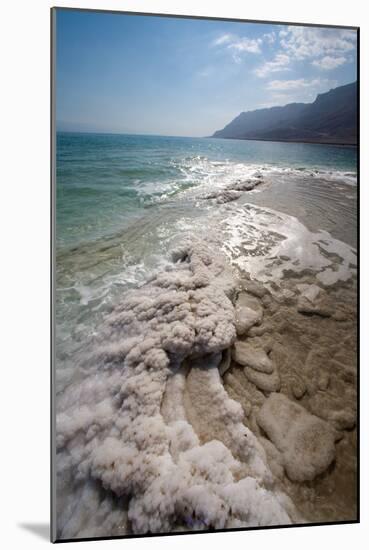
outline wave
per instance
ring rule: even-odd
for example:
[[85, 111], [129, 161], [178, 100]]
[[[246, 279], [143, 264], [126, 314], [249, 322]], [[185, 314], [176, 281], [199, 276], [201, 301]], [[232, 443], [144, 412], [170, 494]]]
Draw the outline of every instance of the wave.
[[313, 178], [330, 182], [337, 182], [351, 186], [357, 186], [357, 172], [352, 172], [324, 169], [320, 169], [301, 167], [284, 167], [272, 165], [236, 162], [227, 160], [223, 161], [217, 161], [211, 160], [206, 157], [189, 157], [180, 162], [172, 162], [178, 174], [173, 178], [166, 179], [160, 183], [156, 181], [147, 182], [140, 187], [139, 192], [144, 201], [153, 203], [170, 200], [182, 193], [189, 194], [193, 196], [209, 191], [213, 193], [233, 187], [241, 182], [251, 179], [257, 174], [261, 174], [266, 179], [286, 178], [300, 180], [308, 178]]

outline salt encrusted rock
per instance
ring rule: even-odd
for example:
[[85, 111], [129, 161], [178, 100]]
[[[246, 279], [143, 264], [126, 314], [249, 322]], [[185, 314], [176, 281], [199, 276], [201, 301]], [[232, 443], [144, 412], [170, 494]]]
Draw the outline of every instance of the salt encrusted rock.
[[[237, 400], [244, 405], [245, 401], [251, 404], [252, 407], [259, 409], [264, 402], [266, 398], [264, 394], [252, 383], [247, 379], [242, 371], [238, 369], [234, 369], [230, 372], [226, 373], [225, 378], [225, 383], [228, 388], [231, 387], [237, 395]], [[249, 407], [246, 404], [246, 410], [248, 411]], [[247, 417], [249, 415], [249, 411], [247, 414]]]
[[289, 478], [293, 481], [304, 481], [311, 480], [326, 470], [335, 458], [335, 433], [328, 423], [310, 414], [301, 406], [291, 401], [285, 396], [281, 394], [272, 394], [264, 403], [257, 416], [257, 422], [277, 448], [282, 454], [283, 465]]
[[262, 298], [267, 292], [267, 291], [263, 285], [253, 280], [248, 279], [244, 279], [246, 280], [242, 281], [242, 285], [245, 291], [254, 296], [258, 298]]
[[306, 299], [312, 303], [314, 303], [318, 297], [323, 291], [322, 291], [321, 287], [318, 286], [314, 284], [299, 284], [295, 286], [298, 288], [297, 289], [301, 292], [301, 296]]
[[240, 191], [250, 191], [254, 189], [258, 184], [259, 186], [260, 180], [259, 176], [257, 179], [251, 179], [243, 181], [239, 181], [235, 183], [232, 187], [233, 188]]
[[349, 408], [345, 408], [345, 409], [332, 412], [329, 416], [329, 419], [334, 425], [338, 430], [349, 430], [353, 429], [356, 425], [357, 421], [357, 415], [354, 410]]
[[280, 452], [270, 440], [261, 436], [259, 440], [263, 446], [267, 455], [267, 460], [273, 474], [279, 479], [283, 479], [284, 475], [284, 470], [283, 465], [282, 456]]
[[355, 427], [357, 417], [355, 405], [355, 398], [353, 393], [346, 387], [340, 396], [335, 396], [329, 393], [321, 391], [317, 392], [314, 396], [309, 399], [307, 405], [311, 413], [312, 413], [333, 425], [338, 430], [349, 430]]
[[341, 310], [336, 310], [333, 314], [332, 316], [335, 320], [339, 322], [343, 322], [347, 320], [347, 314], [345, 311]]
[[230, 348], [226, 349], [223, 353], [222, 359], [218, 367], [219, 372], [222, 377], [230, 367], [231, 363], [231, 352]]
[[318, 376], [317, 383], [318, 389], [324, 391], [328, 388], [330, 381], [330, 377], [329, 373], [325, 372], [321, 372]]
[[259, 337], [264, 335], [267, 333], [272, 333], [273, 331], [273, 327], [271, 323], [266, 323], [266, 322], [259, 326], [254, 326], [250, 328], [248, 332], [248, 336], [253, 337]]
[[249, 191], [253, 190], [256, 186], [260, 184], [262, 176], [255, 176], [254, 179], [251, 179], [243, 181], [238, 181], [235, 183], [229, 185], [225, 188], [214, 191], [206, 194], [201, 197], [204, 199], [215, 199], [217, 203], [221, 204], [229, 202], [238, 199], [242, 194], [242, 192]]
[[259, 301], [259, 300], [247, 293], [243, 292], [238, 295], [235, 307], [235, 322], [236, 330], [238, 335], [243, 335], [254, 325], [261, 323], [263, 316], [263, 309]]
[[271, 374], [274, 370], [274, 365], [262, 347], [257, 347], [248, 342], [236, 341], [232, 353], [233, 359], [239, 364], [246, 367], [250, 367], [260, 372]]
[[356, 385], [357, 377], [357, 371], [356, 367], [348, 364], [345, 364], [340, 361], [336, 360], [336, 358], [330, 359], [330, 365], [332, 372], [335, 372], [346, 382]]
[[279, 392], [281, 385], [280, 377], [276, 369], [270, 374], [265, 374], [267, 373], [257, 371], [250, 367], [244, 367], [244, 373], [248, 380], [253, 383], [256, 387], [265, 392]]
[[281, 293], [281, 300], [288, 305], [290, 305], [294, 303], [295, 299], [295, 293], [292, 291], [288, 289], [283, 289]]
[[207, 199], [215, 199], [218, 204], [221, 204], [233, 201], [237, 199], [241, 196], [242, 192], [238, 190], [228, 189], [224, 189], [226, 190], [221, 190], [217, 191], [207, 194], [202, 198]]
[[306, 386], [302, 379], [300, 378], [295, 378], [292, 382], [291, 380], [290, 387], [291, 391], [295, 398], [299, 400], [300, 399], [304, 396], [307, 390]]
[[333, 312], [331, 308], [321, 303], [313, 304], [304, 298], [299, 298], [298, 302], [297, 307], [298, 312], [307, 315], [318, 315], [322, 317], [330, 317]]
[[313, 284], [299, 284], [297, 287], [301, 293], [297, 302], [297, 308], [298, 312], [308, 315], [318, 315], [324, 317], [329, 317], [333, 315], [334, 311], [328, 302], [325, 291], [317, 285]]

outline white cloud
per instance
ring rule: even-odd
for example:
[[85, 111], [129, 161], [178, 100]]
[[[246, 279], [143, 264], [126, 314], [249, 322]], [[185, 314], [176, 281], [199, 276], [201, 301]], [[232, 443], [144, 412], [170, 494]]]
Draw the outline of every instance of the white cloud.
[[318, 94], [326, 91], [337, 86], [337, 81], [321, 78], [306, 79], [300, 78], [301, 79], [287, 80], [275, 80], [271, 81], [267, 84], [266, 88], [270, 93], [268, 105], [272, 106], [277, 105], [283, 105], [294, 102], [313, 102]]
[[291, 69], [287, 66], [290, 61], [290, 57], [287, 55], [282, 53], [278, 53], [272, 61], [266, 62], [254, 71], [256, 75], [261, 78], [265, 77], [269, 74], [275, 72], [286, 71]]
[[213, 41], [212, 44], [214, 46], [218, 46], [220, 45], [229, 43], [232, 39], [232, 36], [234, 35], [228, 34], [223, 34]]
[[259, 39], [250, 39], [243, 37], [245, 38], [239, 38], [229, 43], [227, 47], [232, 50], [239, 52], [256, 53], [261, 53], [260, 47], [262, 43], [262, 39], [258, 38]]
[[265, 62], [253, 72], [256, 76], [263, 78], [272, 73], [291, 70], [289, 64], [307, 60], [314, 67], [320, 70], [331, 70], [355, 59], [356, 45], [356, 31], [352, 30], [316, 27], [295, 26], [291, 25], [284, 28], [278, 32], [272, 31], [264, 34], [257, 38], [241, 37], [237, 35], [226, 33], [221, 35], [213, 41], [211, 45], [224, 48], [232, 54], [233, 60], [237, 63], [241, 63], [245, 54], [261, 54], [263, 46], [275, 51], [275, 57]]
[[263, 42], [268, 43], [266, 44], [271, 44], [275, 43], [276, 39], [276, 34], [273, 30], [272, 32], [266, 33], [265, 32], [262, 36]]
[[326, 56], [331, 56], [338, 57], [356, 48], [356, 31], [342, 29], [289, 26], [280, 32], [279, 35], [281, 47], [292, 57], [299, 60], [319, 58]]
[[[312, 65], [321, 70], [331, 70], [351, 60], [350, 53], [354, 53], [356, 46], [356, 31], [341, 29], [289, 26], [279, 31], [278, 36], [280, 47], [274, 58], [266, 62], [254, 71], [258, 77], [263, 78], [274, 72], [290, 70], [289, 65], [292, 62], [310, 60]], [[263, 37], [264, 42], [268, 42], [268, 32]], [[276, 33], [269, 33], [275, 35], [271, 40], [276, 40]]]
[[315, 88], [328, 83], [328, 81], [320, 79], [310, 79], [299, 78], [301, 79], [289, 80], [274, 80], [269, 82], [266, 89], [272, 90], [285, 91], [294, 90], [298, 90], [306, 88]]
[[224, 46], [232, 53], [233, 57], [236, 62], [241, 62], [241, 57], [239, 56], [244, 53], [261, 54], [261, 46], [263, 42], [263, 38], [256, 38], [254, 39], [246, 37], [240, 37], [235, 35], [229, 34], [223, 34], [216, 39], [212, 42], [212, 46]]
[[345, 63], [346, 62], [346, 58], [342, 56], [338, 57], [326, 56], [322, 58], [314, 60], [312, 63], [312, 65], [320, 69], [325, 70], [331, 70]]

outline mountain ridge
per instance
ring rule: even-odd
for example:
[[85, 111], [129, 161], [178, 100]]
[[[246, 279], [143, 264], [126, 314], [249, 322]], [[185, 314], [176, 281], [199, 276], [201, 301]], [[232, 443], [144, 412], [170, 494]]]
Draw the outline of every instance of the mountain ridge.
[[313, 103], [291, 103], [284, 106], [278, 106], [242, 112], [222, 129], [215, 132], [211, 137], [216, 138], [239, 139], [249, 139], [273, 141], [295, 141], [317, 143], [325, 143], [341, 145], [357, 145], [357, 81], [334, 88], [318, 95]]

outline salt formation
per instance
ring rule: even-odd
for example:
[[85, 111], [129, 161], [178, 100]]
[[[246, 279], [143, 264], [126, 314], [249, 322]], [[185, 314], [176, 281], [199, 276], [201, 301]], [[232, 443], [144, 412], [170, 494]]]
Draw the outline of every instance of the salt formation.
[[[230, 397], [240, 403], [244, 412], [244, 423], [256, 436], [265, 449], [269, 467], [279, 483], [278, 487], [288, 495], [305, 519], [310, 522], [334, 521], [356, 519], [356, 337], [355, 331], [356, 309], [356, 292], [355, 279], [347, 283], [338, 282], [333, 288], [322, 287], [310, 273], [294, 278], [290, 274], [270, 289], [246, 277], [239, 285], [258, 300], [264, 312], [261, 324], [251, 326], [246, 333], [238, 337], [232, 347], [232, 363], [223, 376], [224, 387]], [[312, 312], [301, 311], [301, 300], [311, 303]], [[272, 387], [272, 376], [278, 376], [278, 386]], [[323, 307], [331, 312], [330, 316], [320, 313]]]
[[245, 367], [244, 372], [245, 375], [251, 383], [252, 382], [259, 390], [266, 392], [275, 392], [280, 390], [281, 383], [279, 375], [277, 371], [275, 370], [270, 374], [263, 372], [258, 371], [251, 367]]
[[217, 204], [227, 203], [238, 199], [242, 196], [243, 192], [251, 191], [261, 183], [262, 179], [262, 174], [255, 173], [250, 179], [244, 180], [238, 180], [229, 184], [224, 188], [219, 189], [203, 195], [202, 198], [207, 200], [214, 199]]
[[249, 342], [236, 341], [234, 348], [234, 360], [241, 365], [246, 367], [250, 367], [256, 370], [267, 374], [271, 374], [274, 370], [274, 366], [272, 362], [266, 353], [263, 348], [262, 348]]
[[245, 426], [242, 406], [230, 398], [223, 387], [218, 368], [229, 367], [230, 358], [226, 351], [236, 339], [234, 311], [231, 299], [235, 284], [222, 258], [211, 253], [204, 244], [191, 241], [173, 253], [174, 266], [137, 290], [127, 293], [124, 300], [108, 317], [87, 357], [82, 360], [75, 380], [57, 398], [58, 537], [65, 538], [132, 533], [141, 533], [263, 525], [287, 524], [299, 517], [288, 497], [277, 490], [274, 478], [267, 464], [264, 449], [250, 429]]
[[282, 454], [282, 462], [290, 479], [294, 481], [300, 481], [312, 480], [319, 474], [325, 471], [335, 457], [335, 433], [329, 424], [317, 417], [310, 414], [300, 405], [291, 401], [285, 396], [281, 394], [273, 393], [264, 403], [258, 414], [257, 422]]
[[246, 333], [251, 326], [261, 323], [263, 316], [263, 310], [258, 300], [248, 293], [243, 292], [237, 297], [235, 316], [236, 314], [236, 330], [238, 335], [242, 335]]
[[279, 375], [275, 366], [263, 348], [249, 342], [236, 341], [233, 352], [233, 357], [236, 362], [244, 367], [244, 373], [247, 379], [255, 385], [260, 390], [267, 392], [274, 392], [279, 391], [281, 384]]

